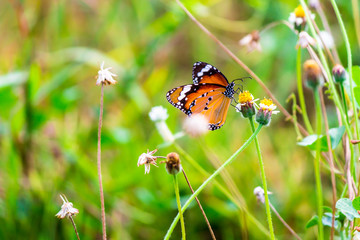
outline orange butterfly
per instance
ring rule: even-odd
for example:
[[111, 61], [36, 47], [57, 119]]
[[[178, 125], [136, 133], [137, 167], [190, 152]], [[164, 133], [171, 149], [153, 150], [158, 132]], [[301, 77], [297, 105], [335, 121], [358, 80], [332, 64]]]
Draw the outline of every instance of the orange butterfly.
[[177, 87], [167, 92], [166, 96], [168, 101], [174, 106], [182, 111], [189, 116], [193, 114], [203, 114], [207, 119], [209, 123], [208, 130], [216, 130], [223, 126], [225, 122], [228, 110], [231, 102], [236, 91], [234, 89], [235, 83], [233, 82], [229, 83], [225, 76], [215, 67], [205, 62], [196, 62], [193, 66], [193, 70], [192, 75], [194, 84], [185, 85]]

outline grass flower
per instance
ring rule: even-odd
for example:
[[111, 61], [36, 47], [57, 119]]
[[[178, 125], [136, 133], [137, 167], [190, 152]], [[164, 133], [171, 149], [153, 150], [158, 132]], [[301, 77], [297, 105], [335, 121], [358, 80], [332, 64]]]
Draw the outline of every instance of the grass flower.
[[310, 45], [314, 46], [316, 44], [316, 40], [310, 36], [307, 32], [303, 31], [299, 33], [299, 39], [296, 46], [297, 50], [300, 46], [302, 48], [306, 48]]
[[248, 91], [244, 91], [239, 94], [239, 98], [238, 100], [239, 102], [236, 107], [236, 110], [241, 113], [241, 115], [245, 118], [250, 118], [256, 114], [256, 110], [254, 104], [257, 99], [254, 99], [253, 95]]
[[166, 169], [169, 174], [175, 175], [182, 171], [182, 167], [180, 163], [180, 159], [178, 154], [174, 152], [170, 153], [169, 153], [166, 158]]
[[264, 99], [260, 101], [260, 104], [259, 109], [256, 115], [256, 122], [262, 125], [267, 126], [270, 124], [272, 113], [276, 114], [280, 111], [274, 111], [276, 108], [276, 106], [271, 99], [268, 99], [264, 98]]
[[[265, 203], [265, 194], [263, 188], [262, 188], [259, 186], [255, 188], [253, 194], [254, 192], [254, 194], [259, 202], [264, 203]], [[273, 193], [268, 191], [268, 194], [272, 194]]]
[[167, 109], [161, 106], [155, 106], [157, 107], [153, 107], [149, 113], [149, 116], [152, 121], [155, 122], [156, 127], [158, 131], [162, 137], [166, 142], [173, 142], [175, 139], [172, 133], [165, 122], [169, 115], [167, 113]]
[[69, 202], [65, 195], [60, 195], [61, 200], [62, 198], [63, 203], [61, 207], [61, 209], [55, 216], [61, 219], [65, 218], [66, 217], [70, 217], [74, 216], [79, 213], [79, 210], [73, 207], [73, 203]]
[[150, 152], [147, 149], [147, 153], [143, 153], [139, 156], [137, 166], [145, 165], [145, 174], [148, 174], [150, 171], [150, 166], [153, 165], [157, 167], [157, 165], [156, 161], [158, 157], [152, 155], [155, 154], [157, 151], [157, 149], [156, 149]]
[[167, 119], [169, 115], [167, 113], [167, 109], [161, 106], [155, 106], [157, 107], [153, 107], [149, 113], [149, 116], [151, 120], [155, 122], [158, 121], [163, 121], [167, 120]]
[[332, 70], [333, 78], [336, 83], [342, 83], [347, 80], [348, 76], [348, 74], [344, 67], [342, 65], [338, 64], [336, 64], [333, 68]]
[[[294, 12], [290, 13], [288, 20], [294, 27], [294, 29], [300, 32], [305, 29], [306, 23], [305, 11], [301, 5], [299, 5], [299, 6], [295, 8]], [[311, 16], [314, 20], [315, 16], [314, 13], [313, 15], [312, 13]]]
[[96, 85], [105, 84], [105, 85], [107, 84], [112, 85], [110, 84], [115, 84], [118, 82], [112, 78], [116, 76], [118, 76], [117, 75], [109, 71], [111, 68], [111, 67], [104, 69], [104, 62], [102, 62], [100, 69], [98, 72], [97, 81], [96, 80]]
[[203, 115], [201, 114], [195, 114], [185, 119], [183, 126], [184, 129], [186, 133], [193, 137], [198, 137], [207, 133], [209, 129], [209, 122], [207, 118]]
[[260, 51], [262, 50], [260, 43], [260, 38], [259, 31], [255, 30], [254, 31], [242, 38], [239, 42], [240, 46], [246, 46], [248, 50], [248, 52], [251, 52], [255, 50]]
[[303, 66], [305, 78], [308, 87], [315, 89], [323, 84], [323, 79], [321, 69], [320, 67], [315, 60], [311, 59], [305, 61]]

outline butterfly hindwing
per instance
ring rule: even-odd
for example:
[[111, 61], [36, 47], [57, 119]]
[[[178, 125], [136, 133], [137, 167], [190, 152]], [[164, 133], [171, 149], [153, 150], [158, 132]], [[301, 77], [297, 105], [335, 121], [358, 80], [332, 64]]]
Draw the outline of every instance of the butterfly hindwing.
[[193, 83], [196, 84], [204, 83], [217, 84], [226, 87], [229, 83], [225, 76], [215, 67], [210, 64], [203, 62], [195, 62], [193, 66], [193, 73], [192, 71]]

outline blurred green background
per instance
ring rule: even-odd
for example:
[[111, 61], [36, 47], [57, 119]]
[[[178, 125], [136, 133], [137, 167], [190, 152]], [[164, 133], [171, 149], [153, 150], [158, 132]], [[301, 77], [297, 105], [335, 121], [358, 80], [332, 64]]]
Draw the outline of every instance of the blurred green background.
[[[67, 219], [60, 220], [55, 217], [62, 203], [59, 194], [63, 192], [80, 212], [75, 219], [81, 239], [101, 239], [100, 205], [96, 164], [97, 127], [99, 114], [100, 87], [95, 85], [97, 72], [102, 61], [117, 74], [118, 84], [105, 87], [105, 99], [102, 141], [102, 166], [108, 239], [162, 239], [177, 212], [172, 176], [167, 174], [163, 165], [152, 169], [149, 175], [144, 175], [144, 168], [136, 166], [139, 155], [149, 149], [158, 148], [164, 142], [147, 114], [153, 106], [161, 105], [168, 109], [169, 116], [167, 123], [174, 133], [181, 131], [185, 115], [166, 101], [165, 94], [170, 88], [191, 83], [192, 64], [197, 61], [209, 62], [221, 70], [229, 80], [249, 75], [191, 21], [174, 1], [124, 0], [117, 1], [79, 0], [35, 1], [8, 0], [0, 2], [0, 103], [0, 239], [76, 239], [71, 224]], [[259, 29], [274, 21], [285, 20], [297, 5], [298, 1], [232, 0], [194, 1], [183, 1], [190, 11], [261, 78], [281, 103], [290, 111], [292, 105], [286, 103], [287, 96], [296, 91], [296, 35], [282, 24], [261, 34], [262, 52], [249, 52], [239, 46], [238, 41], [252, 30]], [[316, 228], [305, 230], [305, 224], [315, 213], [315, 188], [312, 155], [305, 149], [296, 145], [297, 137], [292, 124], [281, 114], [274, 116], [271, 126], [261, 132], [259, 138], [264, 158], [269, 190], [273, 192], [270, 200], [285, 220], [305, 239], [313, 239], [316, 235]], [[234, 109], [230, 108], [226, 123], [222, 128], [199, 139], [184, 136], [176, 141], [209, 173], [214, 171], [214, 160], [224, 162], [252, 134], [248, 123]], [[218, 239], [265, 239], [265, 234], [214, 185], [210, 185], [198, 196]], [[250, 212], [267, 230], [267, 225], [264, 206], [258, 203], [252, 189], [262, 184], [254, 143], [227, 169]], [[208, 230], [196, 203], [184, 213], [188, 239], [211, 239]], [[348, 32], [353, 50], [354, 64], [360, 64], [360, 56], [355, 34], [350, 1], [338, 1]], [[345, 48], [336, 19], [329, 3], [322, 4], [330, 23], [341, 59], [346, 62]], [[183, 166], [194, 188], [198, 187], [206, 178], [180, 154]], [[325, 204], [331, 205], [330, 172], [323, 168], [323, 181]], [[243, 89], [249, 89], [256, 98], [264, 98], [265, 92], [252, 80], [245, 80]], [[280, 239], [291, 239], [291, 235], [273, 214], [276, 235]], [[184, 179], [180, 176], [180, 189], [183, 202], [191, 195]], [[172, 146], [160, 148], [157, 155], [165, 156], [176, 149]], [[307, 90], [309, 114], [313, 117], [313, 104], [311, 95]], [[180, 226], [176, 227], [172, 239], [180, 239]], [[220, 176], [216, 178], [227, 190], [230, 186]], [[336, 123], [336, 118], [330, 114], [330, 123]], [[309, 57], [304, 51], [303, 58]]]

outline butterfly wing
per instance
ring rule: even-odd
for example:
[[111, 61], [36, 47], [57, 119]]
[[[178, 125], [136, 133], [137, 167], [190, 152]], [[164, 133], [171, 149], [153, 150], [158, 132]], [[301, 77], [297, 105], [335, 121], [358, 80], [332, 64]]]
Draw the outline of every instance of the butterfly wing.
[[225, 76], [215, 67], [210, 64], [203, 62], [195, 62], [193, 66], [193, 70], [192, 75], [194, 84], [199, 84], [204, 83], [215, 84], [220, 85], [226, 87], [229, 83]]
[[170, 90], [167, 94], [167, 99], [171, 104], [179, 109], [189, 116], [193, 114], [202, 114], [208, 119], [209, 123], [209, 129], [214, 130], [218, 129], [224, 124], [231, 99], [224, 95], [226, 88], [219, 85], [213, 84], [202, 83], [198, 85], [193, 84], [181, 86]]

